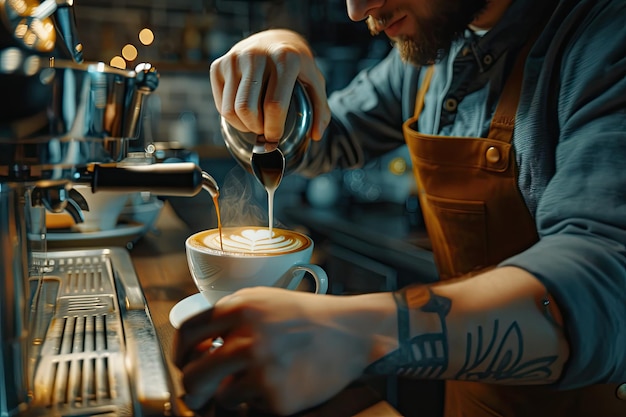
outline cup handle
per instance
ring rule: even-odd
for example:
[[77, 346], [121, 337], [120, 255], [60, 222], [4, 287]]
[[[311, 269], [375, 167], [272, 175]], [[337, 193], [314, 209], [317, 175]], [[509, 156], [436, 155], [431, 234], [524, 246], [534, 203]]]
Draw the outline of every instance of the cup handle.
[[308, 272], [314, 279], [316, 284], [315, 294], [326, 294], [328, 290], [328, 280], [326, 272], [319, 266], [310, 264], [301, 264], [293, 266], [290, 270], [292, 277], [287, 287], [289, 289], [295, 289], [301, 282], [304, 275], [297, 274], [297, 272], [302, 271]]

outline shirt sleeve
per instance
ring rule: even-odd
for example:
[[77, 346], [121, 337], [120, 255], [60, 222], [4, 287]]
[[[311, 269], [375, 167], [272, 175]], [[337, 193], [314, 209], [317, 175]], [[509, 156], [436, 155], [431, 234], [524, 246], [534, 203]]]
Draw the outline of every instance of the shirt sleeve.
[[361, 168], [365, 162], [405, 144], [402, 133], [403, 111], [402, 102], [407, 81], [411, 82], [417, 70], [402, 62], [397, 51], [393, 48], [389, 55], [376, 65], [360, 72], [347, 87], [331, 94], [329, 100], [332, 116], [332, 120], [321, 141], [311, 143], [305, 160], [299, 168], [298, 173], [310, 177], [339, 168]]
[[[568, 29], [571, 41], [561, 44], [562, 57], [555, 106], [558, 119], [554, 125], [545, 127], [558, 129], [558, 142], [554, 156], [554, 173], [538, 202], [536, 218], [540, 241], [526, 251], [503, 262], [527, 270], [541, 280], [555, 298], [563, 315], [567, 336], [570, 342], [570, 358], [559, 383], [560, 388], [572, 388], [595, 383], [626, 382], [626, 31], [624, 21], [615, 16], [626, 16], [626, 2], [602, 0], [592, 7], [577, 11], [580, 19]], [[580, 2], [588, 5], [596, 2]]]

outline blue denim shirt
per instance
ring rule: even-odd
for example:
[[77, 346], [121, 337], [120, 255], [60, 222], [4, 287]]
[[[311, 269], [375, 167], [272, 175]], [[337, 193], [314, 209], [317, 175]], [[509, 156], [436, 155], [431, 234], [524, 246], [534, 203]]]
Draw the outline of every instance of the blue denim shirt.
[[[468, 31], [466, 38], [456, 42], [447, 57], [437, 64], [418, 129], [427, 134], [485, 137], [501, 90], [516, 54], [542, 16], [550, 16], [527, 58], [513, 139], [519, 172], [517, 183], [536, 224], [540, 239], [534, 246], [502, 263], [523, 268], [537, 277], [555, 297], [563, 313], [571, 349], [570, 359], [559, 384], [561, 388], [573, 388], [594, 383], [626, 382], [626, 1], [622, 0], [515, 0], [503, 19], [482, 37]], [[308, 176], [338, 168], [360, 167], [367, 161], [404, 144], [401, 128], [403, 122], [412, 115], [416, 93], [422, 74], [421, 68], [404, 63], [393, 49], [387, 58], [374, 67], [361, 72], [350, 85], [329, 97], [333, 118], [324, 139], [312, 146], [301, 172]]]

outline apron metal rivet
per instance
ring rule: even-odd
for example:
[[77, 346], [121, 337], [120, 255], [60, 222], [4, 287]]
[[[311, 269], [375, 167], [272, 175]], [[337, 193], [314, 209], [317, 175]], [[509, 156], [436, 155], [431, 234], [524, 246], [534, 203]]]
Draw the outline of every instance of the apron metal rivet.
[[500, 161], [500, 154], [499, 150], [495, 147], [492, 146], [487, 149], [486, 154], [486, 158], [488, 162], [492, 163], [496, 163]]

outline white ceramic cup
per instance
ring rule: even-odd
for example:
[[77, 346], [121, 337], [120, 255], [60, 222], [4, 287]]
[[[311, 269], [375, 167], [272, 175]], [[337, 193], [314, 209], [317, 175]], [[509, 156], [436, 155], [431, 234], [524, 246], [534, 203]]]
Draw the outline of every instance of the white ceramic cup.
[[83, 211], [84, 222], [75, 224], [74, 229], [81, 232], [90, 232], [112, 230], [117, 226], [119, 216], [133, 193], [112, 191], [102, 191], [92, 192], [91, 187], [83, 185], [75, 185], [74, 187], [85, 199], [89, 207], [89, 211]]
[[314, 243], [308, 236], [295, 231], [273, 228], [273, 237], [269, 238], [269, 228], [250, 226], [224, 228], [221, 242], [218, 229], [212, 229], [199, 232], [187, 238], [185, 245], [189, 268], [195, 284], [208, 302], [212, 305], [223, 297], [245, 287], [267, 286], [297, 289], [307, 271], [312, 276], [316, 283], [315, 293], [325, 294], [328, 289], [328, 280], [325, 271], [318, 265], [310, 264]]

